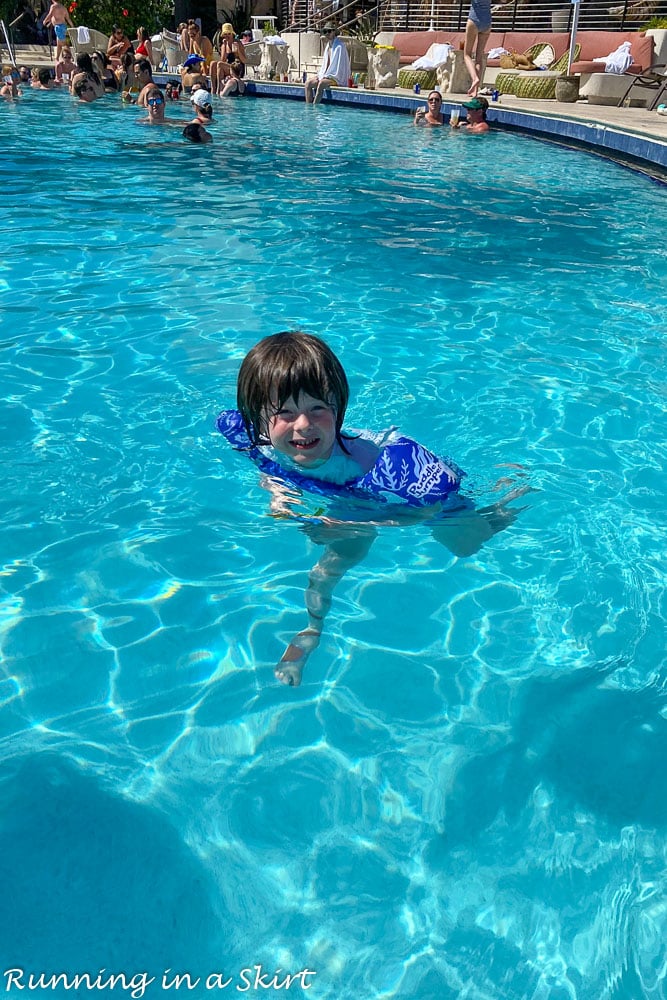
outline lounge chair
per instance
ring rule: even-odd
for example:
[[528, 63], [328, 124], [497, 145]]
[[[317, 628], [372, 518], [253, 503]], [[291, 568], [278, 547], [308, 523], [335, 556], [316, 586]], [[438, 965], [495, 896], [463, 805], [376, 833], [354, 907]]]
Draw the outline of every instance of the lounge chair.
[[76, 27], [67, 29], [67, 33], [74, 58], [78, 55], [84, 53], [91, 54], [96, 51], [101, 51], [106, 53], [109, 41], [109, 37], [93, 28], [88, 28], [89, 41], [85, 42], [78, 42], [78, 35], [79, 29]]
[[[569, 53], [565, 52], [561, 57], [552, 63], [543, 71], [517, 71], [513, 73], [499, 73], [496, 79], [495, 86], [501, 93], [510, 94], [521, 98], [543, 100], [555, 99], [556, 81], [567, 73], [569, 61]], [[573, 56], [573, 61], [577, 60], [581, 51], [581, 46], [577, 42]]]
[[246, 78], [250, 70], [252, 70], [252, 75], [257, 76], [257, 70], [260, 65], [262, 56], [261, 45], [260, 41], [253, 41], [244, 46], [244, 50], [246, 58]]
[[162, 55], [166, 60], [168, 68], [176, 67], [183, 64], [187, 56], [187, 52], [181, 48], [180, 35], [163, 28], [161, 35], [162, 35]]
[[657, 92], [651, 104], [647, 104], [648, 110], [654, 110], [658, 105], [661, 99], [667, 92], [667, 64], [656, 64], [641, 74], [626, 74], [632, 77], [628, 86], [618, 103], [618, 107], [624, 107], [626, 100], [630, 106], [632, 89], [636, 87], [643, 89]]

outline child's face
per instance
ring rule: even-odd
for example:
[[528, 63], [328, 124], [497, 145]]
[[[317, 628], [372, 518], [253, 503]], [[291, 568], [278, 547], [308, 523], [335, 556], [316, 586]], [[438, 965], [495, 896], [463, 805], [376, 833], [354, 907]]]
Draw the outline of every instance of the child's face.
[[313, 467], [322, 463], [330, 457], [336, 441], [335, 411], [330, 404], [302, 392], [296, 402], [291, 396], [287, 399], [278, 413], [268, 417], [268, 430], [271, 443], [276, 450], [304, 468]]

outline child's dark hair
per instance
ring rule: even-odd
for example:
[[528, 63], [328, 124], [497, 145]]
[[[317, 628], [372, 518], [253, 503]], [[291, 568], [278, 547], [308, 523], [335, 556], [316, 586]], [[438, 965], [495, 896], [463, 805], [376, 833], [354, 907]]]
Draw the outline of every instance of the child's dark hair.
[[335, 411], [336, 438], [339, 445], [347, 452], [341, 436], [341, 430], [349, 398], [349, 385], [341, 363], [325, 342], [310, 334], [288, 331], [266, 337], [251, 349], [242, 362], [237, 381], [237, 407], [241, 414], [252, 445], [269, 444], [267, 416], [278, 413], [290, 396], [297, 402], [301, 392], [330, 404]]

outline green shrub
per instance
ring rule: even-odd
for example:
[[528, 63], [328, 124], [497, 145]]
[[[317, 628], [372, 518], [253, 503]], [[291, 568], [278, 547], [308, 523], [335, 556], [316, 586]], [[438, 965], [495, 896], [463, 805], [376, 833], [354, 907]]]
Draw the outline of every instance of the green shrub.
[[667, 17], [654, 17], [639, 29], [641, 31], [645, 31], [651, 29], [667, 29]]
[[128, 37], [133, 38], [139, 26], [144, 26], [152, 35], [164, 27], [171, 27], [173, 20], [173, 3], [168, 0], [117, 0], [73, 0], [69, 3], [63, 0], [67, 5], [73, 22], [77, 25], [84, 25], [110, 35], [114, 25], [122, 27]]

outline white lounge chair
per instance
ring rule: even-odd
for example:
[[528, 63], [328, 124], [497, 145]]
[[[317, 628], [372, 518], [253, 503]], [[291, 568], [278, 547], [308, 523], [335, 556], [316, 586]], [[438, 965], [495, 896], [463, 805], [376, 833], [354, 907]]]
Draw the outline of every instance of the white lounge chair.
[[101, 51], [106, 53], [109, 41], [109, 37], [93, 28], [86, 28], [89, 36], [89, 41], [83, 42], [78, 41], [79, 28], [75, 27], [66, 29], [74, 57], [79, 54], [86, 53], [91, 54], [96, 51]]

